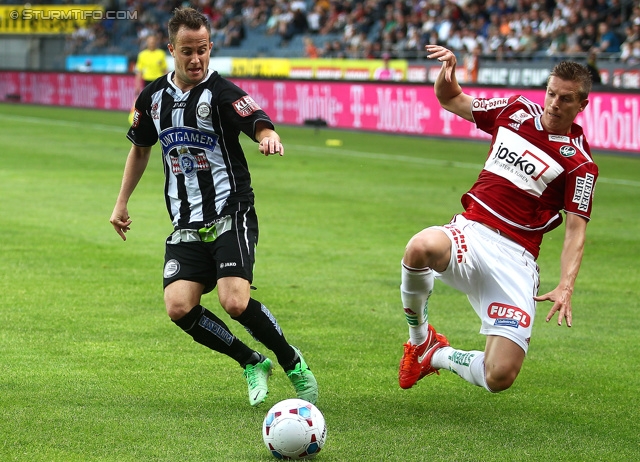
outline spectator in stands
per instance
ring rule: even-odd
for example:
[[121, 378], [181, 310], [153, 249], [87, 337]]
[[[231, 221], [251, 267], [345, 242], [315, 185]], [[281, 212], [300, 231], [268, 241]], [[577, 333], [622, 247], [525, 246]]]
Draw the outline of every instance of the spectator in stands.
[[601, 52], [610, 53], [616, 53], [620, 51], [620, 41], [616, 33], [614, 32], [606, 21], [604, 21], [599, 23], [598, 28], [598, 38], [596, 46], [597, 50]]
[[308, 29], [309, 33], [314, 34], [318, 34], [324, 25], [326, 20], [325, 11], [320, 3], [316, 3], [311, 11], [307, 15], [307, 19]]
[[291, 21], [287, 24], [286, 33], [283, 39], [287, 42], [297, 35], [301, 35], [306, 33], [308, 29], [306, 6], [303, 2], [297, 2], [293, 1], [290, 6], [291, 12]]
[[465, 53], [463, 60], [463, 65], [467, 75], [467, 81], [472, 83], [476, 83], [478, 81], [478, 77], [480, 64], [480, 56], [481, 50], [479, 46], [477, 46], [470, 52]]
[[286, 22], [286, 17], [284, 17], [284, 11], [280, 4], [273, 5], [273, 7], [266, 23], [266, 35], [274, 35], [278, 33], [280, 26], [281, 21], [285, 20]]
[[632, 42], [628, 40], [622, 43], [621, 50], [620, 60], [624, 63], [628, 65], [633, 66], [640, 64], [640, 38]]
[[556, 29], [552, 32], [550, 44], [547, 46], [546, 53], [549, 56], [555, 56], [565, 54], [568, 50], [568, 39], [565, 27]]
[[306, 36], [303, 38], [304, 46], [305, 56], [309, 58], [315, 59], [319, 57], [319, 52], [313, 40], [310, 36]]
[[580, 51], [587, 52], [596, 46], [596, 39], [597, 41], [596, 33], [596, 29], [594, 23], [587, 23], [584, 28], [584, 34], [579, 38]]
[[269, 16], [269, 8], [266, 0], [247, 0], [243, 2], [242, 13], [243, 22], [250, 28], [256, 28], [266, 23]]
[[530, 24], [525, 25], [519, 38], [519, 51], [526, 53], [530, 55], [537, 51], [538, 47], [537, 39]]
[[[623, 38], [615, 34], [634, 25], [640, 32], [640, 5], [632, 6], [621, 0], [483, 0], [479, 2], [460, 0], [433, 1], [371, 0], [348, 0], [341, 2], [334, 0], [294, 0], [287, 2], [280, 0], [191, 0], [209, 18], [217, 33], [212, 33], [212, 40], [217, 48], [224, 45], [227, 24], [231, 18], [242, 16], [242, 25], [254, 29], [266, 24], [266, 34], [280, 34], [284, 45], [297, 34], [338, 35], [347, 34], [349, 40], [343, 43], [350, 57], [367, 56], [376, 48], [409, 58], [415, 55], [407, 52], [407, 48], [413, 50], [417, 38], [413, 30], [418, 28], [421, 44], [430, 43], [446, 44], [461, 51], [473, 49], [466, 41], [470, 37], [476, 38], [481, 47], [483, 55], [494, 54], [501, 43], [506, 43], [506, 50], [512, 52], [529, 50], [535, 42], [537, 50], [549, 50], [548, 54], [587, 52], [596, 45], [603, 52], [618, 52]], [[182, 3], [182, 0], [126, 0], [130, 8], [140, 11], [141, 39], [153, 32], [155, 26], [164, 27], [169, 12]], [[603, 20], [613, 35], [603, 40], [596, 30]], [[371, 42], [369, 51], [364, 50], [365, 42]], [[77, 49], [70, 40], [68, 50]], [[524, 53], [517, 53], [515, 57], [523, 59]], [[295, 17], [296, 11], [304, 14]], [[232, 42], [238, 38], [228, 38]]]
[[570, 54], [575, 53], [581, 52], [580, 43], [580, 38], [584, 33], [584, 27], [575, 27], [572, 31], [568, 26], [564, 26], [564, 31], [566, 38], [566, 52]]
[[230, 19], [224, 31], [224, 40], [223, 45], [226, 47], [239, 47], [245, 37], [245, 31], [241, 16], [237, 16]]

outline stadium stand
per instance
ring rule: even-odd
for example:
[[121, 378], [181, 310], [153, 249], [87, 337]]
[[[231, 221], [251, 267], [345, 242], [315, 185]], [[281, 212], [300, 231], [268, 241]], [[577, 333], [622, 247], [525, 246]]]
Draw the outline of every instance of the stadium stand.
[[[442, 44], [462, 54], [477, 54], [483, 59], [500, 60], [553, 58], [570, 56], [586, 58], [589, 52], [597, 52], [599, 60], [619, 60], [636, 65], [640, 60], [640, 2], [631, 0], [353, 0], [342, 1], [321, 0], [194, 0], [190, 4], [207, 14], [211, 20], [215, 56], [256, 57], [305, 57], [311, 41], [319, 57], [358, 58], [379, 58], [386, 54], [393, 58], [424, 59], [424, 45], [429, 42]], [[158, 34], [162, 42], [166, 42], [166, 23], [173, 9], [188, 3], [178, 0], [105, 0], [101, 3], [109, 10], [136, 12], [137, 20], [102, 21], [88, 30], [79, 30], [70, 38], [66, 54], [124, 54], [133, 59], [137, 54], [146, 36], [152, 33]], [[66, 4], [73, 0], [56, 0]], [[96, 3], [81, 0], [74, 3]]]

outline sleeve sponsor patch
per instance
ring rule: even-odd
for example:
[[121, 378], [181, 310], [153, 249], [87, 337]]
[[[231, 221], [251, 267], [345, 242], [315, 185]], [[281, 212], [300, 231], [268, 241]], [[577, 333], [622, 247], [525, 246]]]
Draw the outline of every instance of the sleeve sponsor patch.
[[139, 110], [138, 109], [134, 109], [133, 119], [132, 126], [133, 128], [137, 128], [139, 126], [141, 114]]
[[594, 175], [588, 173], [583, 177], [577, 177], [576, 180], [575, 188], [572, 202], [578, 204], [578, 210], [582, 212], [586, 212], [588, 211], [591, 198], [593, 190], [595, 179]]
[[500, 107], [504, 107], [508, 105], [509, 99], [507, 98], [495, 98], [489, 99], [477, 98], [472, 101], [472, 111], [482, 111], [486, 112]]
[[259, 105], [248, 95], [239, 99], [232, 104], [234, 108], [238, 115], [242, 117], [246, 117], [261, 109]]

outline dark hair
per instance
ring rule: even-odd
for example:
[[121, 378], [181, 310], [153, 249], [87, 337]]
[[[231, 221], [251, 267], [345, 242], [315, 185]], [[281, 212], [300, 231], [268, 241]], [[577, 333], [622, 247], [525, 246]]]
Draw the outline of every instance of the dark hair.
[[200, 12], [190, 7], [175, 8], [172, 16], [168, 22], [168, 30], [169, 42], [173, 45], [175, 45], [175, 39], [180, 27], [184, 26], [188, 29], [198, 31], [203, 26], [205, 27], [209, 35], [211, 34], [211, 27], [208, 18]]
[[[568, 61], [563, 61], [554, 66], [549, 76], [549, 78], [553, 76], [560, 78], [559, 79], [576, 82], [580, 84], [580, 88], [578, 92], [578, 96], [582, 100], [587, 98], [592, 88], [592, 79], [591, 74], [588, 68], [576, 62]], [[547, 79], [547, 85], [549, 80]]]

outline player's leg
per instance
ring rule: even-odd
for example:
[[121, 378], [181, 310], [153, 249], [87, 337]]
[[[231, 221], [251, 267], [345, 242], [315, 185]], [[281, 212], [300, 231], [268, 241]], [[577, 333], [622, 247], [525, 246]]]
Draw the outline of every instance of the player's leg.
[[185, 280], [177, 280], [168, 285], [165, 289], [164, 296], [167, 313], [174, 323], [188, 334], [197, 342], [215, 351], [225, 354], [235, 360], [243, 367], [251, 363], [257, 363], [256, 359], [259, 359], [259, 355], [234, 336], [224, 322], [218, 317], [200, 304], [200, 299], [204, 285], [196, 282]]
[[500, 336], [491, 335], [487, 337], [485, 351], [468, 351], [455, 349], [449, 346], [435, 351], [431, 360], [431, 367], [437, 370], [442, 369], [449, 370], [468, 382], [475, 385], [483, 387], [491, 392], [499, 392], [507, 389], [513, 384], [519, 373], [525, 357], [525, 352], [521, 347], [511, 340]]
[[164, 279], [164, 298], [167, 312], [171, 320], [197, 342], [213, 350], [226, 355], [235, 360], [246, 373], [247, 368], [258, 368], [259, 380], [255, 381], [253, 389], [250, 388], [250, 404], [256, 405], [264, 401], [268, 393], [267, 378], [271, 372], [271, 361], [250, 348], [234, 335], [220, 318], [200, 304], [202, 294], [213, 290], [216, 276], [215, 268], [203, 242], [173, 242], [170, 238], [166, 244]]
[[435, 329], [428, 324], [428, 301], [433, 289], [435, 276], [434, 270], [441, 271], [447, 268], [451, 257], [452, 242], [447, 234], [438, 228], [427, 228], [414, 236], [407, 245], [401, 267], [401, 281], [400, 292], [406, 319], [409, 326], [409, 340], [404, 345], [404, 353], [400, 363], [399, 372], [399, 383], [401, 388], [410, 388], [421, 378], [425, 376], [422, 371], [421, 363], [428, 354], [435, 349], [449, 344], [445, 337], [436, 333]]
[[466, 293], [472, 306], [482, 321], [481, 333], [487, 336], [485, 351], [469, 351], [446, 347], [436, 350], [427, 366], [431, 370], [448, 369], [469, 382], [493, 392], [505, 391], [513, 384], [521, 369], [528, 347], [535, 311], [535, 302], [533, 298], [539, 283], [538, 269], [533, 256], [516, 243], [493, 232], [480, 224], [460, 219], [455, 223], [461, 227], [455, 231], [465, 241], [466, 249], [460, 264], [455, 260], [449, 269], [438, 276], [443, 282]]
[[313, 403], [317, 402], [318, 392], [317, 381], [298, 349], [288, 343], [275, 317], [265, 305], [250, 296], [251, 288], [250, 283], [253, 279], [253, 267], [255, 260], [255, 249], [258, 238], [257, 218], [253, 207], [234, 206], [235, 210], [229, 210], [232, 221], [231, 230], [217, 238], [215, 244], [215, 260], [224, 264], [222, 268], [218, 268], [218, 294], [221, 305], [233, 319], [237, 321], [258, 341], [275, 353], [278, 362], [287, 374], [295, 389], [298, 397]]

